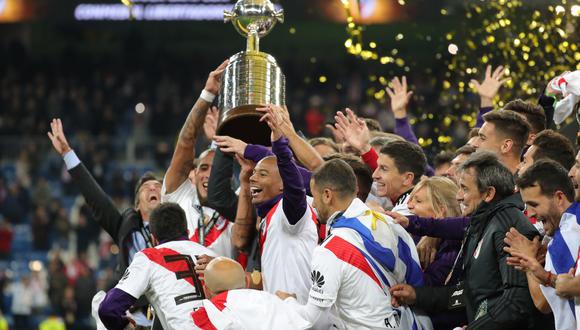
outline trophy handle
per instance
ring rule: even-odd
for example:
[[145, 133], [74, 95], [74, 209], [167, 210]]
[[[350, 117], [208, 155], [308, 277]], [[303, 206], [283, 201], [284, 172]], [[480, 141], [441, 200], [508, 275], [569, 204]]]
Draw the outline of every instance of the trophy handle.
[[236, 13], [226, 10], [224, 10], [224, 23], [226, 23], [230, 22], [237, 16]]
[[283, 9], [278, 9], [280, 10], [275, 11], [273, 15], [274, 19], [275, 17], [279, 23], [283, 23], [284, 21], [284, 13]]

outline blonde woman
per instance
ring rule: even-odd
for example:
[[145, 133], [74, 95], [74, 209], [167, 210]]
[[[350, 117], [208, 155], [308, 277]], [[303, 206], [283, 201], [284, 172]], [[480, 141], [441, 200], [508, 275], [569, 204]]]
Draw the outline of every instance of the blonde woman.
[[[461, 215], [460, 206], [456, 199], [458, 187], [452, 180], [442, 177], [433, 177], [424, 179], [417, 184], [411, 193], [408, 205], [410, 212], [419, 217], [426, 218], [438, 218], [455, 217]], [[437, 286], [444, 285], [456, 258], [460, 248], [461, 242], [454, 240], [443, 240], [439, 246], [434, 262], [424, 269], [424, 279], [425, 285], [432, 286]]]

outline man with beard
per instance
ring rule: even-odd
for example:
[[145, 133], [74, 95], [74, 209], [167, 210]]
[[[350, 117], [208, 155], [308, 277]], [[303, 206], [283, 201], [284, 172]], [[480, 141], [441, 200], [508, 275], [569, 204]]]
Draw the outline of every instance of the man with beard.
[[333, 311], [340, 320], [334, 326], [339, 329], [428, 329], [432, 327], [428, 318], [416, 315], [409, 307], [392, 307], [388, 287], [394, 284], [405, 282], [419, 287], [424, 282], [414, 244], [409, 234], [385, 215], [374, 212], [356, 197], [357, 187], [355, 174], [347, 163], [338, 158], [327, 162], [314, 173], [310, 184], [314, 199], [314, 204], [321, 222], [331, 227], [328, 238], [313, 251], [311, 276], [312, 282], [308, 302], [299, 304], [294, 300], [295, 296], [286, 292], [277, 292], [279, 297], [289, 302], [294, 301], [294, 309], [313, 325], [320, 316], [333, 307]]
[[553, 160], [540, 160], [530, 167], [517, 181], [523, 199], [527, 206], [528, 214], [536, 217], [542, 223], [546, 235], [553, 237], [548, 246], [548, 251], [543, 268], [537, 258], [540, 244], [537, 236], [533, 241], [527, 239], [516, 230], [512, 228], [506, 235], [505, 242], [510, 246], [504, 249], [513, 256], [507, 259], [509, 264], [525, 272], [528, 280], [528, 286], [536, 308], [545, 314], [553, 311], [556, 329], [571, 329], [576, 328], [576, 319], [574, 313], [573, 300], [565, 299], [557, 296], [555, 288], [557, 275], [566, 274], [575, 266], [578, 248], [580, 244], [580, 226], [578, 222], [580, 211], [580, 204], [574, 202], [574, 187], [564, 168]]

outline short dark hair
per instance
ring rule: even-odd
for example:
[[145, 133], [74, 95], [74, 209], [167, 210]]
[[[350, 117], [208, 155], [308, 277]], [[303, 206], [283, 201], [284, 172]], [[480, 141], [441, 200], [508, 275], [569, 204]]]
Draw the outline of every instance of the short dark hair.
[[326, 161], [334, 159], [340, 159], [346, 162], [353, 170], [356, 177], [359, 190], [359, 197], [365, 197], [360, 199], [366, 200], [371, 189], [371, 187], [373, 182], [371, 169], [366, 164], [362, 162], [360, 158], [350, 154], [341, 153], [337, 153], [328, 156], [324, 158]]
[[464, 145], [456, 150], [455, 155], [456, 157], [460, 155], [466, 155], [468, 156], [472, 154], [476, 151], [475, 148], [469, 145]]
[[483, 118], [486, 123], [490, 123], [494, 125], [495, 129], [499, 134], [512, 140], [513, 141], [514, 147], [512, 152], [519, 157], [523, 148], [526, 144], [530, 130], [530, 126], [526, 119], [522, 115], [510, 110], [503, 110], [497, 111], [490, 112], [484, 115]]
[[527, 102], [520, 99], [517, 99], [507, 103], [502, 110], [510, 110], [520, 114], [524, 116], [529, 124], [531, 128], [531, 132], [536, 134], [546, 129], [547, 122], [546, 117], [544, 110], [540, 105]]
[[434, 168], [437, 168], [447, 163], [451, 163], [451, 162], [455, 156], [455, 153], [448, 151], [441, 151], [435, 156], [433, 160], [433, 164]]
[[336, 152], [339, 152], [339, 148], [335, 142], [332, 139], [323, 137], [317, 137], [315, 138], [309, 139], [308, 142], [312, 147], [315, 147], [319, 145], [323, 145], [327, 146], [331, 148]]
[[471, 155], [459, 168], [460, 171], [465, 171], [470, 168], [474, 169], [476, 176], [476, 181], [479, 192], [483, 193], [490, 187], [494, 187], [496, 192], [493, 201], [501, 200], [512, 195], [514, 193], [515, 183], [514, 176], [498, 159], [496, 155], [488, 151], [480, 151]]
[[326, 187], [334, 191], [343, 198], [346, 197], [352, 197], [356, 196], [357, 184], [355, 174], [351, 166], [341, 159], [334, 159], [326, 162], [311, 175], [315, 185], [323, 188]]
[[147, 171], [149, 172], [144, 173], [138, 180], [135, 186], [134, 195], [134, 204], [136, 208], [139, 200], [139, 191], [142, 185], [145, 183], [149, 181], [156, 181], [161, 183], [161, 180], [160, 180], [155, 176], [153, 172]]
[[536, 162], [525, 171], [517, 180], [517, 184], [520, 189], [523, 189], [535, 186], [539, 186], [542, 195], [549, 197], [553, 196], [558, 191], [562, 191], [569, 201], [574, 201], [575, 194], [573, 184], [568, 175], [568, 171], [563, 166], [557, 162], [549, 159], [543, 159]]
[[151, 232], [156, 238], [160, 242], [173, 240], [180, 237], [185, 236], [187, 237], [187, 222], [185, 212], [178, 204], [166, 202], [168, 203], [162, 203], [153, 210], [150, 216], [149, 223]]
[[474, 137], [478, 137], [479, 131], [479, 127], [475, 127], [471, 129], [468, 134], [468, 139], [470, 139]]
[[573, 165], [575, 161], [575, 150], [570, 140], [563, 135], [552, 130], [544, 130], [537, 135], [532, 145], [536, 146], [536, 150], [532, 157], [535, 162], [542, 159], [551, 159], [562, 165], [565, 169], [570, 169]]
[[394, 141], [387, 144], [381, 149], [381, 153], [388, 156], [394, 160], [395, 165], [400, 173], [411, 172], [414, 174], [413, 184], [417, 184], [420, 180], [422, 175], [424, 175], [427, 164], [427, 160], [423, 151], [419, 146], [407, 141]]
[[374, 131], [382, 132], [382, 128], [379, 121], [375, 119], [369, 118], [363, 118], [370, 132], [376, 132]]

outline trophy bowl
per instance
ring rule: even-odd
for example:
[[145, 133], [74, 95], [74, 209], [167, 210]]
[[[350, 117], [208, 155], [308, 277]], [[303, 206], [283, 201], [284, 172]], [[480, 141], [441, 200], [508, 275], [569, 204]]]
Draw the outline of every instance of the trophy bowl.
[[241, 52], [231, 57], [223, 76], [219, 100], [220, 116], [220, 124], [218, 130], [218, 135], [228, 135], [248, 143], [266, 145], [270, 145], [270, 129], [266, 123], [259, 122], [259, 118], [264, 114], [255, 109], [268, 104], [285, 105], [285, 77], [273, 56], [260, 52]]
[[283, 11], [275, 9], [274, 5], [268, 0], [239, 0], [231, 12], [224, 11], [224, 22], [231, 21], [237, 31], [243, 36], [247, 38], [247, 49], [232, 56], [223, 74], [218, 104], [220, 111], [220, 121], [217, 131], [218, 135], [227, 135], [253, 144], [270, 145], [270, 130], [266, 123], [260, 123], [259, 118], [264, 114], [255, 110], [268, 104], [285, 105], [285, 77], [273, 56], [259, 51], [259, 40], [270, 32], [277, 22], [283, 22]]

